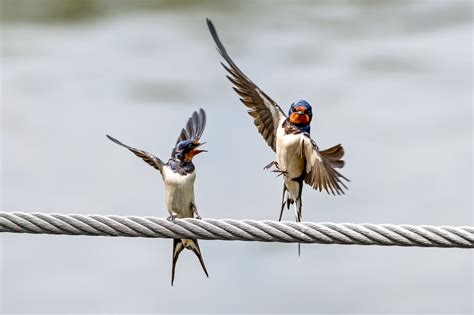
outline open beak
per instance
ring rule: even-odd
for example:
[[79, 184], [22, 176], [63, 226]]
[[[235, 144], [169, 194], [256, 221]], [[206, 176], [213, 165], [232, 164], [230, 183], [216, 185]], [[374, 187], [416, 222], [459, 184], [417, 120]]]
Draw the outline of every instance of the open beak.
[[205, 142], [201, 142], [203, 143], [198, 143], [194, 149], [192, 151], [194, 156], [195, 155], [199, 154], [203, 152], [209, 152], [206, 150], [202, 150], [196, 149], [199, 147], [207, 143]]

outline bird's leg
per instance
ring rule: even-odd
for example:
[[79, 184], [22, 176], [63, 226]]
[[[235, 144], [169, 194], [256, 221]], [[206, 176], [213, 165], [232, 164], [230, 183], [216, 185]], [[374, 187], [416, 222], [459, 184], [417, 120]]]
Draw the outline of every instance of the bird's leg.
[[167, 220], [171, 222], [174, 222], [177, 216], [176, 214], [171, 214], [171, 215], [167, 217]]
[[276, 168], [276, 169], [271, 171], [271, 172], [278, 173], [277, 177], [278, 177], [282, 175], [286, 175], [288, 173], [285, 171], [280, 170], [280, 169], [279, 165], [277, 161], [272, 161], [272, 162], [268, 164], [268, 165], [264, 167], [264, 170], [268, 170], [273, 166], [277, 167]]
[[277, 177], [281, 176], [282, 175], [286, 175], [287, 173], [288, 172], [278, 169], [276, 170], [272, 170], [272, 172], [277, 173], [278, 173]]
[[275, 166], [278, 170], [279, 168], [279, 166], [277, 161], [272, 161], [272, 162], [265, 166], [264, 169], [264, 170], [268, 170], [273, 166]]
[[201, 217], [198, 212], [197, 209], [196, 205], [193, 203], [191, 203], [191, 206], [193, 214], [193, 218], [200, 220], [201, 218]]

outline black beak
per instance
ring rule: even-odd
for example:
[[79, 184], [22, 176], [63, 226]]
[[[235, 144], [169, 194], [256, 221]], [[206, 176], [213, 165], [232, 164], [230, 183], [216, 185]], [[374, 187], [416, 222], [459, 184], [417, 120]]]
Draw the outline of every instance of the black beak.
[[205, 144], [207, 143], [205, 142], [201, 142], [203, 143], [198, 143], [195, 147], [194, 151], [198, 154], [204, 152], [209, 152], [206, 150], [199, 150], [195, 149]]

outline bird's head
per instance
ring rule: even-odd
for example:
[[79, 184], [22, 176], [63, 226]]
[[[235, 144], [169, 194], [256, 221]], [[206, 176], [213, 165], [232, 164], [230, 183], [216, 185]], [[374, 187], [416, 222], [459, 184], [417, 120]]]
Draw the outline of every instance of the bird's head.
[[310, 104], [306, 101], [304, 100], [300, 100], [291, 104], [290, 108], [288, 113], [290, 122], [295, 125], [304, 126], [309, 125], [312, 119], [312, 108]]
[[173, 150], [172, 155], [172, 157], [182, 161], [188, 162], [192, 161], [193, 157], [203, 152], [207, 152], [206, 150], [202, 150], [198, 149], [197, 148], [206, 143], [202, 142], [190, 140], [183, 140], [185, 141], [178, 142]]

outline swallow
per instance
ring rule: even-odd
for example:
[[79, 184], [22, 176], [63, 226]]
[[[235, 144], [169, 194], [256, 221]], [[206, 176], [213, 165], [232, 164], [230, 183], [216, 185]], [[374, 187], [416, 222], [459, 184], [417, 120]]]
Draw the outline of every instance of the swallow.
[[[200, 142], [206, 123], [206, 115], [204, 109], [194, 112], [187, 122], [186, 126], [182, 130], [171, 153], [171, 158], [165, 163], [160, 159], [151, 153], [131, 147], [108, 135], [106, 135], [111, 141], [129, 150], [148, 164], [160, 172], [166, 189], [166, 203], [169, 214], [168, 220], [173, 221], [177, 218], [193, 218], [200, 219], [196, 205], [194, 193], [194, 184], [196, 177], [195, 165], [193, 163], [193, 158], [200, 153], [208, 151], [199, 149], [206, 142]], [[177, 261], [180, 254], [185, 248], [194, 252], [198, 259], [206, 276], [209, 277], [201, 252], [197, 239], [173, 239], [172, 265], [171, 284], [173, 286]]]
[[230, 57], [221, 41], [211, 20], [207, 18], [207, 24], [218, 51], [225, 61], [221, 63], [227, 72], [227, 77], [231, 82], [242, 103], [248, 108], [248, 113], [253, 119], [256, 127], [266, 142], [276, 154], [276, 160], [267, 165], [264, 169], [277, 168], [273, 171], [284, 177], [283, 193], [279, 218], [280, 222], [285, 206], [289, 209], [291, 204], [295, 204], [295, 215], [297, 223], [302, 221], [302, 189], [304, 183], [319, 191], [325, 190], [329, 194], [344, 194], [344, 189], [348, 189], [344, 182], [350, 181], [337, 170], [344, 166], [343, 156], [345, 151], [340, 144], [325, 150], [320, 150], [316, 143], [310, 136], [310, 126], [313, 116], [312, 107], [306, 100], [300, 100], [292, 103], [287, 116], [278, 104], [274, 101], [243, 73]]

